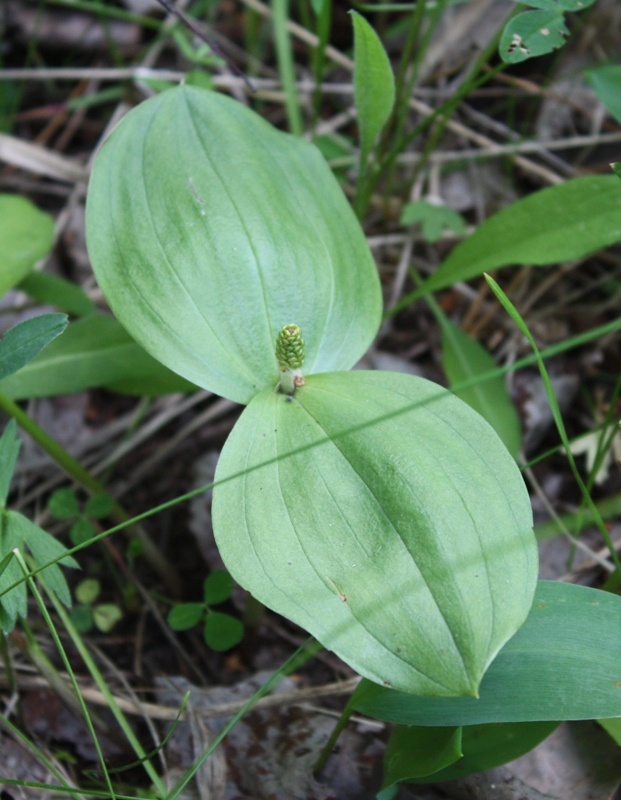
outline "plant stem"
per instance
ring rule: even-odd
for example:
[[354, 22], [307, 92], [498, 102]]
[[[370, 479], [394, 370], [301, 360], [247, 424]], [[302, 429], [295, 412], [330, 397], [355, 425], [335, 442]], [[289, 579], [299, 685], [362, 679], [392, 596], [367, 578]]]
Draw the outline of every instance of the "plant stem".
[[316, 127], [319, 117], [321, 97], [321, 89], [320, 85], [323, 79], [323, 75], [325, 62], [325, 50], [328, 43], [331, 28], [332, 14], [332, 0], [323, 0], [320, 12], [317, 16], [316, 33], [319, 41], [313, 52], [312, 63], [314, 79], [316, 86], [313, 93], [312, 102], [313, 107], [312, 126], [313, 131]]
[[[109, 775], [107, 771], [105, 761], [95, 730], [92, 718], [80, 693], [78, 683], [66, 653], [40, 593], [30, 573], [28, 566], [19, 550], [15, 550], [14, 553], [27, 580], [29, 586], [35, 598], [40, 611], [43, 616], [69, 676], [75, 693], [75, 698], [71, 697], [73, 702], [77, 702], [96, 750], [111, 798], [115, 798], [115, 795]], [[38, 648], [30, 629], [26, 626], [30, 647]], [[63, 687], [68, 691], [68, 687]], [[26, 625], [24, 620], [22, 624]]]
[[287, 26], [289, 5], [288, 0], [272, 0], [272, 10], [277, 58], [281, 82], [285, 93], [285, 103], [289, 127], [292, 133], [298, 136], [303, 135], [303, 124], [295, 86], [295, 74], [291, 42]]
[[98, 687], [107, 700], [109, 708], [131, 745], [135, 753], [141, 761], [149, 777], [163, 797], [165, 793], [165, 787], [130, 725], [117, 703], [101, 673], [97, 667], [83, 641], [73, 625], [66, 611], [53, 593], [48, 591], [48, 595], [54, 605], [56, 612], [59, 616], [73, 643]]
[[[41, 448], [45, 450], [64, 471], [91, 494], [106, 493], [105, 487], [58, 443], [50, 436], [18, 405], [0, 392], [0, 408], [16, 420], [20, 426]], [[152, 567], [176, 594], [180, 594], [181, 581], [174, 568], [144, 530], [140, 526], [132, 525], [127, 529], [130, 535], [139, 538], [143, 547], [143, 554]], [[118, 523], [124, 523], [130, 520], [131, 516], [116, 500], [109, 515]]]

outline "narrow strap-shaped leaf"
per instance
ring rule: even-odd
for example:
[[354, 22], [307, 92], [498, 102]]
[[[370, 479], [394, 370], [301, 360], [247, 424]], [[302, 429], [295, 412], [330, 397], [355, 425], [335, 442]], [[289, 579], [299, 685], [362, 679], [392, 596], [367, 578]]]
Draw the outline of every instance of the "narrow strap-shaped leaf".
[[0, 439], [0, 507], [5, 507], [17, 459], [21, 446], [21, 441], [17, 436], [17, 428], [15, 420], [12, 418], [6, 426]]
[[28, 274], [35, 264], [47, 254], [53, 242], [54, 221], [51, 216], [41, 211], [25, 198], [16, 195], [0, 194], [0, 296], [20, 282]]
[[0, 382], [23, 368], [27, 364], [45, 347], [65, 330], [68, 321], [66, 314], [43, 314], [25, 321], [10, 329], [0, 340]]
[[500, 722], [577, 720], [621, 716], [621, 598], [610, 593], [571, 584], [541, 581], [538, 585], [533, 605], [527, 620], [516, 634], [502, 649], [487, 671], [481, 684], [479, 698], [431, 698], [390, 691], [365, 680], [360, 684], [350, 702], [353, 709], [374, 717], [404, 724], [431, 726], [469, 725]]
[[375, 141], [391, 114], [395, 98], [395, 83], [391, 65], [383, 45], [376, 32], [363, 16], [354, 11], [350, 11], [354, 29], [354, 86], [355, 102], [359, 125], [361, 154], [360, 158], [361, 170], [363, 170]]
[[[514, 458], [518, 458], [521, 442], [521, 433], [519, 416], [508, 392], [503, 378], [499, 376], [493, 380], [473, 384], [466, 388], [455, 393], [485, 418], [495, 429]], [[441, 318], [442, 340], [442, 358], [445, 371], [451, 385], [457, 385], [471, 381], [479, 375], [484, 375], [496, 367], [494, 360], [484, 347], [474, 340], [442, 314]]]
[[[529, 752], [556, 730], [560, 723], [555, 721], [547, 722], [518, 722], [463, 726], [461, 730], [461, 746], [463, 757], [434, 773], [421, 778], [413, 774], [407, 781], [413, 783], [436, 783], [464, 777], [471, 774], [495, 768], [514, 760]], [[420, 736], [424, 736], [424, 731], [453, 730], [453, 728], [408, 727], [408, 730], [418, 730]], [[403, 756], [404, 762], [407, 756], [404, 751]]]
[[38, 301], [45, 304], [52, 304], [63, 311], [80, 316], [88, 315], [97, 311], [95, 304], [79, 286], [68, 280], [46, 272], [34, 270], [19, 284], [19, 288]]
[[503, 266], [515, 264], [546, 265], [579, 258], [621, 240], [621, 183], [613, 176], [588, 176], [570, 180], [560, 185], [543, 189], [507, 207], [482, 223], [472, 235], [455, 247], [439, 268], [408, 300], [425, 293], [439, 290], [457, 281], [467, 280]]
[[196, 387], [166, 368], [142, 349], [113, 317], [100, 314], [91, 314], [83, 319], [70, 323], [64, 334], [18, 372], [0, 382], [0, 391], [12, 399], [21, 399], [71, 393], [101, 386], [130, 394], [158, 395], [167, 393], [192, 391]]

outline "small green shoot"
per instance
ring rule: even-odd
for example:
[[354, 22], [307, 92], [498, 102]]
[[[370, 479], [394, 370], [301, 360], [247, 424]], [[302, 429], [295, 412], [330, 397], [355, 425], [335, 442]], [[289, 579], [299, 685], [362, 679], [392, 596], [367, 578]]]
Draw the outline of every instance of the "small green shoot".
[[[65, 556], [66, 548], [53, 537], [21, 514], [6, 508], [10, 484], [21, 443], [17, 438], [15, 421], [11, 420], [5, 429], [0, 440], [0, 561], [4, 559], [17, 549], [23, 548], [26, 543], [38, 565], [43, 565], [56, 558], [62, 566], [79, 568], [77, 562], [70, 556]], [[26, 584], [22, 584], [9, 588], [22, 577], [22, 571], [14, 558], [4, 568], [0, 578], [0, 624], [5, 634], [11, 631], [15, 625], [18, 616], [25, 619], [27, 612]], [[60, 569], [56, 562], [42, 569], [42, 577], [65, 605], [70, 607], [71, 599], [69, 589]]]
[[108, 493], [100, 493], [91, 495], [82, 508], [74, 492], [67, 488], [62, 488], [55, 491], [50, 497], [48, 504], [48, 511], [55, 518], [61, 520], [68, 520], [73, 519], [69, 532], [71, 542], [75, 545], [81, 544], [94, 537], [97, 533], [91, 519], [101, 520], [109, 516], [114, 506], [114, 499]]
[[435, 243], [441, 238], [444, 231], [450, 231], [457, 235], [463, 235], [466, 229], [466, 223], [463, 217], [445, 204], [427, 199], [408, 203], [403, 207], [400, 221], [401, 225], [407, 226], [421, 224], [424, 238], [431, 243]]
[[581, 11], [592, 5], [596, 0], [526, 0], [525, 4], [539, 10], [527, 10], [511, 18], [505, 27], [500, 40], [499, 52], [503, 62], [511, 64], [518, 63], [531, 58], [547, 54], [564, 45], [570, 32], [566, 24], [564, 14], [573, 11]]
[[220, 604], [229, 599], [235, 586], [233, 580], [228, 572], [224, 570], [215, 570], [206, 579], [204, 583], [204, 603], [183, 603], [176, 606], [169, 612], [167, 620], [172, 629], [178, 631], [190, 629], [202, 621], [204, 625], [204, 637], [206, 644], [216, 651], [225, 651], [230, 649], [240, 642], [243, 637], [243, 624], [233, 616], [212, 610], [211, 606]]
[[357, 192], [357, 201], [364, 196], [368, 160], [375, 142], [391, 115], [395, 99], [395, 81], [390, 61], [376, 32], [363, 16], [354, 11], [350, 11], [354, 29], [354, 82], [355, 102], [358, 118], [360, 146], [359, 177]]
[[54, 229], [54, 221], [51, 216], [41, 211], [25, 198], [16, 195], [0, 194], [0, 262], [2, 266], [0, 273], [0, 297], [8, 290], [20, 282], [32, 269], [36, 263], [46, 256], [52, 245]]
[[102, 603], [96, 604], [95, 602], [101, 591], [100, 580], [88, 578], [77, 584], [74, 594], [77, 603], [71, 611], [70, 617], [77, 631], [81, 634], [87, 633], [94, 627], [103, 633], [108, 633], [123, 616], [123, 612], [118, 605], [111, 603]]

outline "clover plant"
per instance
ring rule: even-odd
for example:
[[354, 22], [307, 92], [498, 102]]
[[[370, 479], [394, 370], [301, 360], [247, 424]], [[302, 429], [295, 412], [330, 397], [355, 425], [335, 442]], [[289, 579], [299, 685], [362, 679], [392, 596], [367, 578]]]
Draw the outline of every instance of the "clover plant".
[[205, 579], [203, 587], [203, 602], [182, 603], [173, 607], [168, 615], [167, 620], [172, 629], [179, 631], [189, 629], [202, 622], [204, 638], [207, 645], [218, 651], [227, 651], [239, 643], [243, 637], [244, 629], [243, 624], [237, 619], [227, 614], [213, 610], [212, 606], [221, 604], [229, 599], [233, 591], [234, 582], [229, 573], [224, 570], [215, 570]]
[[476, 695], [486, 668], [526, 619], [536, 586], [537, 558], [529, 498], [516, 464], [492, 428], [464, 402], [432, 382], [402, 374], [350, 371], [371, 343], [380, 324], [382, 287], [362, 230], [334, 177], [313, 144], [280, 132], [236, 100], [191, 86], [180, 86], [142, 103], [121, 121], [102, 148], [94, 166], [87, 203], [87, 243], [96, 276], [119, 321], [150, 354], [189, 381], [247, 406], [221, 453], [213, 499], [214, 533], [231, 576], [264, 604], [299, 624], [368, 679], [407, 692], [439, 696]]

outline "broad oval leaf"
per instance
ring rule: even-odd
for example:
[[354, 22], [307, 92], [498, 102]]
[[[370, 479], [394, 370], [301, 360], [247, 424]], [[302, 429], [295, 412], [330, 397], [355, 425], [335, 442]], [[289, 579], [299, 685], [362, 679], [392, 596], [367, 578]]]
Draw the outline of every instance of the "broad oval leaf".
[[478, 699], [413, 697], [402, 692], [390, 691], [364, 680], [352, 696], [349, 707], [373, 717], [399, 723], [432, 726], [468, 725], [501, 722], [576, 720], [621, 716], [621, 597], [591, 588], [562, 583], [541, 581], [538, 585], [533, 606], [525, 624], [502, 649], [483, 678]]
[[219, 550], [233, 578], [264, 604], [295, 621], [365, 677], [406, 691], [434, 695], [476, 694], [481, 677], [495, 654], [526, 618], [535, 588], [537, 561], [530, 504], [519, 470], [491, 427], [467, 405], [446, 390], [426, 380], [396, 373], [360, 371], [309, 376], [290, 402], [285, 395], [267, 389], [254, 398], [237, 423], [224, 448], [217, 469], [213, 504], [214, 530]]
[[380, 324], [381, 298], [377, 270], [357, 220], [325, 161], [312, 144], [278, 131], [253, 112], [226, 96], [183, 85], [144, 102], [122, 120], [101, 150], [92, 175], [87, 206], [87, 236], [89, 252], [99, 282], [119, 320], [146, 350], [187, 380], [244, 404], [263, 388], [276, 386], [279, 375], [274, 350], [277, 335], [284, 325], [294, 322], [301, 327], [306, 345], [305, 373], [350, 368], [367, 349]]
[[472, 235], [457, 245], [435, 273], [407, 299], [447, 287], [457, 281], [464, 281], [501, 267], [513, 264], [547, 265], [580, 258], [621, 240], [621, 185], [615, 176], [588, 176], [570, 180], [562, 184], [544, 189], [514, 203], [483, 222]]
[[360, 133], [361, 165], [365, 164], [377, 137], [390, 117], [395, 99], [395, 81], [390, 62], [382, 43], [374, 29], [363, 16], [354, 11], [350, 11], [354, 29], [354, 82], [355, 102]]
[[43, 212], [23, 197], [15, 195], [0, 194], [0, 289], [0, 296], [18, 283], [30, 272], [34, 265], [48, 253], [53, 241], [54, 221], [51, 216]]
[[561, 11], [542, 11], [526, 11], [512, 18], [507, 24], [502, 34], [499, 49], [502, 60], [507, 63], [518, 63], [528, 59], [546, 54], [564, 45], [569, 32]]
[[68, 325], [64, 334], [15, 374], [0, 381], [0, 391], [12, 399], [21, 399], [71, 393], [102, 386], [123, 393], [154, 395], [193, 391], [196, 387], [166, 368], [142, 349], [113, 317], [100, 314], [92, 314]]

